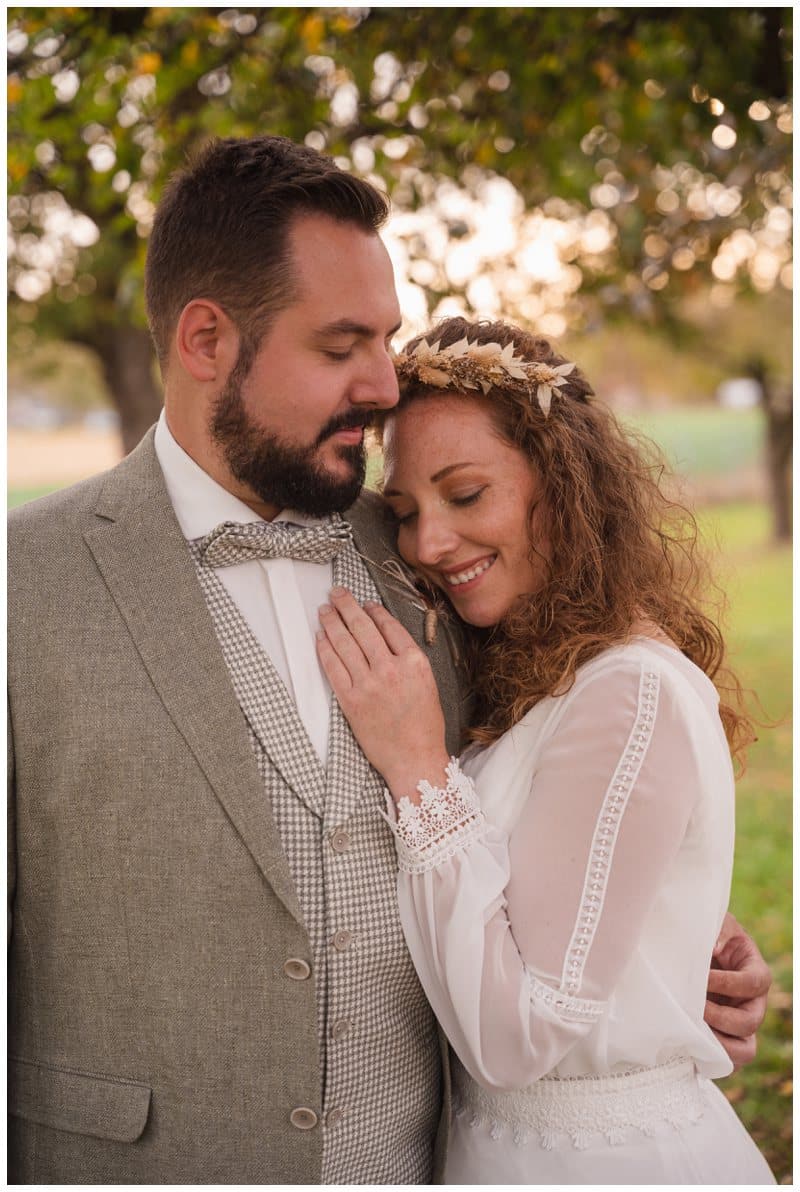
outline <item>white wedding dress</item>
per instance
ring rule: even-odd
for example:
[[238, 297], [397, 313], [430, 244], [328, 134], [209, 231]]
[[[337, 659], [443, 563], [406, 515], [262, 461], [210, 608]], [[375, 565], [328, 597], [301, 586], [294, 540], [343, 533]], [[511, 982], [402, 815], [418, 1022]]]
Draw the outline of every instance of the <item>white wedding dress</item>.
[[451, 764], [446, 792], [425, 786], [421, 807], [402, 801], [394, 825], [398, 850], [400, 908], [406, 939], [428, 997], [459, 1059], [453, 1063], [455, 1112], [444, 1182], [452, 1184], [773, 1184], [770, 1170], [713, 1079], [730, 1073], [732, 1063], [703, 1020], [707, 970], [729, 896], [734, 836], [734, 795], [731, 763], [712, 682], [675, 649], [640, 637], [585, 664], [567, 695], [542, 701], [495, 744]]

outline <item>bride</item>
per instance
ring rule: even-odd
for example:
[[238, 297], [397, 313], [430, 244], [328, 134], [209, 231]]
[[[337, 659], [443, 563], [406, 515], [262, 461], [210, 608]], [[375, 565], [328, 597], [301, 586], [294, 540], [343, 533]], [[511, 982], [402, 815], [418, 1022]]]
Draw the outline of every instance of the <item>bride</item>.
[[737, 701], [738, 685], [722, 668], [723, 643], [717, 626], [703, 611], [690, 535], [669, 523], [670, 506], [652, 469], [593, 395], [581, 373], [543, 341], [505, 324], [470, 324], [454, 318], [410, 344], [396, 362], [402, 399], [384, 425], [385, 497], [397, 519], [399, 552], [471, 630], [475, 692], [472, 743], [460, 759], [448, 759], [438, 698], [426, 656], [381, 606], [361, 607], [340, 588], [320, 614], [319, 652], [322, 665], [362, 748], [387, 783], [399, 861], [399, 901], [406, 938], [425, 991], [454, 1048], [454, 1116], [445, 1183], [774, 1184], [768, 1167], [713, 1080], [730, 1072], [731, 1062], [703, 1018], [707, 969], [728, 900], [734, 838], [734, 793], [731, 757], [747, 742], [750, 726]]

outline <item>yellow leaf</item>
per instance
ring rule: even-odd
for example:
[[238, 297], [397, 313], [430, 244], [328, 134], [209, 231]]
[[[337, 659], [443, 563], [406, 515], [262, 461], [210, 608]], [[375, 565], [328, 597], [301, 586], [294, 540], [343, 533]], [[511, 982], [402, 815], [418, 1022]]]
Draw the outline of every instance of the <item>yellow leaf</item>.
[[788, 1097], [792, 1095], [793, 1089], [793, 1082], [791, 1078], [782, 1083], [779, 1089], [780, 1095]]
[[22, 98], [23, 90], [22, 83], [18, 76], [12, 74], [7, 81], [7, 101], [9, 105], [15, 104]]
[[13, 182], [20, 182], [28, 175], [28, 166], [23, 160], [9, 153], [7, 160], [7, 170]]
[[342, 34], [348, 33], [355, 28], [357, 22], [355, 18], [347, 15], [337, 15], [332, 22], [332, 28], [335, 33]]
[[301, 36], [308, 50], [313, 53], [319, 49], [324, 35], [325, 27], [323, 19], [317, 14], [312, 14], [305, 18], [300, 29]]
[[134, 65], [135, 72], [140, 75], [157, 73], [162, 64], [162, 59], [160, 54], [156, 52], [146, 52], [138, 57]]
[[192, 40], [185, 43], [181, 50], [181, 61], [183, 65], [191, 66], [197, 63], [199, 56], [199, 44], [196, 40]]

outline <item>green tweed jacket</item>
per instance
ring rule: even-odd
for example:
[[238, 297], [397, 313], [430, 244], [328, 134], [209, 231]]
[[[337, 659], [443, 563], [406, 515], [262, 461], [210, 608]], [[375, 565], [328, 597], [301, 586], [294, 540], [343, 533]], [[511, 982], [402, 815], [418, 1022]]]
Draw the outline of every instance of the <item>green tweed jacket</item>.
[[[309, 946], [296, 894], [241, 714], [190, 557], [167, 495], [150, 432], [132, 455], [108, 473], [12, 513], [9, 530], [8, 634], [10, 787], [9, 1183], [320, 1183], [322, 1131], [296, 1129], [289, 1118], [293, 1107], [319, 1105], [321, 1091], [313, 982], [290, 979], [286, 961], [308, 956]], [[348, 513], [361, 554], [378, 565], [392, 554], [392, 535], [378, 499], [365, 493]], [[447, 711], [451, 751], [457, 751], [463, 704], [445, 633], [430, 650]], [[422, 643], [423, 617], [378, 566], [369, 566], [387, 605]], [[440, 1176], [446, 1142], [446, 1103], [436, 1144], [434, 1181]], [[441, 1041], [447, 1091], [446, 1045]]]

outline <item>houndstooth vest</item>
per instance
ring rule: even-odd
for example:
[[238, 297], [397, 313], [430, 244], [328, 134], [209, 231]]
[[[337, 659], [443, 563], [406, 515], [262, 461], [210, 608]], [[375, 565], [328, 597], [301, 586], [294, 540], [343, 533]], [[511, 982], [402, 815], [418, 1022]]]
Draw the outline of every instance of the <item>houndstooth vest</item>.
[[[332, 700], [327, 773], [322, 766], [284, 684], [213, 570], [202, 565], [192, 546], [197, 572], [237, 697], [248, 724], [251, 741], [301, 905], [313, 957], [319, 1040], [323, 1144], [322, 1183], [406, 1184], [431, 1183], [433, 1144], [441, 1111], [442, 1090], [441, 1057], [436, 1025], [406, 949], [396, 907], [396, 860], [393, 836], [379, 813], [385, 808], [383, 779], [367, 764], [336, 702]], [[333, 583], [349, 588], [359, 601], [381, 599], [352, 542], [333, 561]]]

